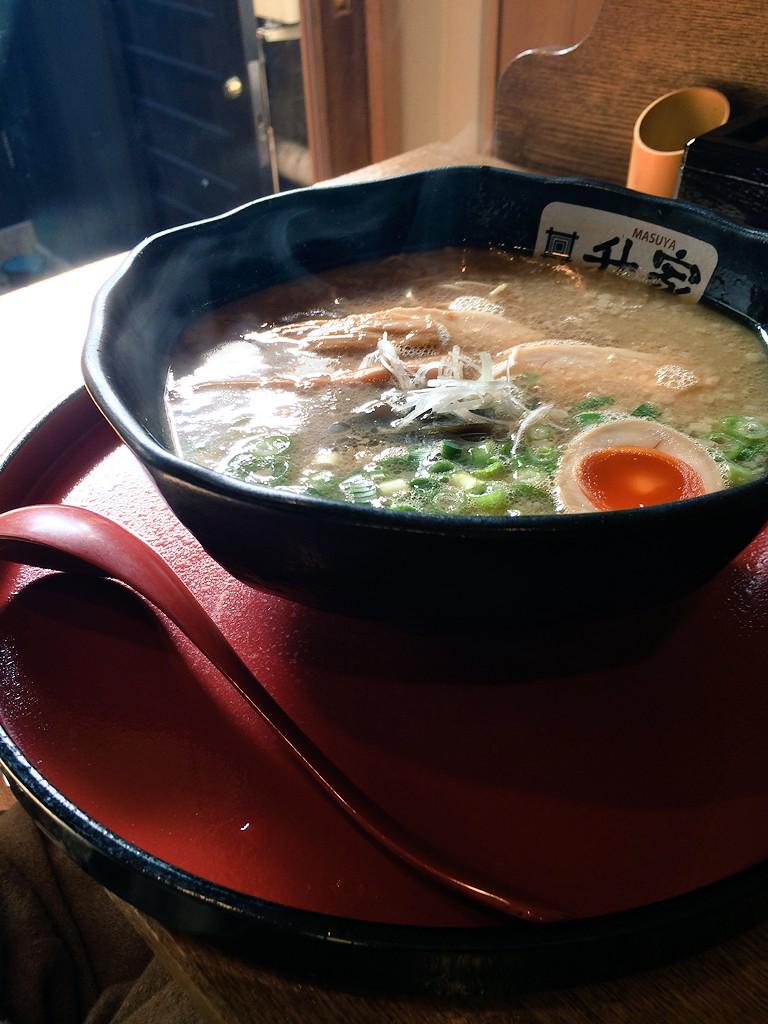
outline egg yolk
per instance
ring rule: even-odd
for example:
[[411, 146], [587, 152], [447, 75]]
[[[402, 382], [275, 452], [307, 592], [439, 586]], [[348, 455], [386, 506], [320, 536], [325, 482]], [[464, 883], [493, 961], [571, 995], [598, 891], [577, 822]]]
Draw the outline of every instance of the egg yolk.
[[653, 449], [626, 446], [603, 449], [588, 453], [578, 464], [577, 479], [583, 492], [598, 511], [609, 511], [654, 505], [702, 495], [705, 491], [701, 477], [690, 465], [666, 453]]

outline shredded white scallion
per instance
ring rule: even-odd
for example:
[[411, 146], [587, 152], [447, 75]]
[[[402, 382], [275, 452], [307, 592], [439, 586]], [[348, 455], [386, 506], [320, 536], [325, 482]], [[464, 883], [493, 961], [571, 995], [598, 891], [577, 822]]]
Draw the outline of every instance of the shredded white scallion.
[[378, 357], [378, 351], [374, 350], [363, 357], [360, 362], [358, 368], [361, 370], [368, 369], [380, 364], [380, 361]]
[[517, 427], [512, 447], [512, 454], [516, 454], [519, 446], [526, 432], [533, 424], [547, 416], [553, 408], [552, 403], [545, 403], [526, 413], [521, 420]]
[[441, 359], [421, 364], [413, 375], [384, 332], [374, 353], [365, 359], [365, 366], [382, 365], [391, 374], [396, 386], [382, 393], [381, 398], [398, 417], [390, 424], [395, 428], [405, 428], [422, 418], [434, 416], [448, 416], [468, 424], [484, 424], [503, 422], [516, 425], [511, 434], [513, 441], [512, 452], [516, 453], [528, 429], [535, 423], [549, 416], [555, 406], [546, 403], [529, 410], [511, 374], [511, 360], [495, 365], [489, 352], [483, 352], [474, 357], [467, 355], [456, 345]]
[[412, 379], [405, 365], [399, 356], [394, 346], [389, 340], [386, 331], [377, 344], [378, 360], [391, 374], [400, 389], [406, 393], [412, 389]]
[[[413, 378], [387, 338], [383, 337], [377, 347], [377, 359], [392, 375], [398, 386], [382, 394], [382, 400], [388, 403], [399, 418], [393, 421], [392, 427], [406, 427], [418, 419], [427, 416], [452, 416], [466, 423], [487, 423], [496, 420], [516, 420], [527, 411], [519, 392], [509, 380], [493, 379], [493, 362], [489, 353], [481, 353], [478, 360], [466, 355], [455, 345], [446, 358], [421, 366]], [[432, 379], [426, 379], [431, 372], [437, 373]], [[473, 377], [464, 376], [467, 370], [473, 373]]]
[[440, 361], [432, 361], [421, 365], [413, 378], [413, 384], [414, 388], [419, 388], [424, 386], [430, 374], [437, 370], [438, 373], [443, 363]]

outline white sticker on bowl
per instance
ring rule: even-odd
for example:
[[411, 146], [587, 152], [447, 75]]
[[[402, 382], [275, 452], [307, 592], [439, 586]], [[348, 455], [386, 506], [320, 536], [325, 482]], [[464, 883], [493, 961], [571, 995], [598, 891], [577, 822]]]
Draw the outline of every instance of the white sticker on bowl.
[[609, 269], [626, 276], [635, 278], [692, 301], [700, 299], [717, 265], [717, 250], [711, 244], [660, 225], [609, 212], [567, 203], [555, 202], [544, 207], [539, 224], [535, 255], [602, 271]]

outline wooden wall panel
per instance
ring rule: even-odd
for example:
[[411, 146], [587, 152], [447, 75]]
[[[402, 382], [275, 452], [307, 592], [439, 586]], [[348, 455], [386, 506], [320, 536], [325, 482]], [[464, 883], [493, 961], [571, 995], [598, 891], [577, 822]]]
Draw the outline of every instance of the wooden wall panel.
[[587, 36], [600, 9], [602, 0], [514, 0], [500, 0], [498, 43], [498, 78], [514, 58], [525, 51], [531, 49], [550, 47], [557, 49], [571, 46]]
[[399, 9], [396, 0], [367, 0], [365, 9], [369, 121], [371, 160], [377, 162], [395, 155], [401, 151], [402, 128], [401, 43]]
[[366, 35], [365, 0], [301, 0], [302, 62], [309, 145], [315, 180], [324, 179], [356, 169], [371, 162]]

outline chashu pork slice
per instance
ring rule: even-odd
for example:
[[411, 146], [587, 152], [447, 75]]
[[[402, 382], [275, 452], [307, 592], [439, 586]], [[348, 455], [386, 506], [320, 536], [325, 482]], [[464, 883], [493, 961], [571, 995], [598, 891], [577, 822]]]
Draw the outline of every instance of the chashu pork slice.
[[566, 404], [580, 399], [589, 393], [610, 394], [619, 402], [635, 402], [638, 396], [672, 399], [674, 395], [701, 385], [698, 376], [685, 366], [665, 362], [662, 357], [629, 349], [607, 347], [574, 341], [548, 340], [515, 345], [494, 368], [495, 377], [534, 373], [546, 391], [547, 399], [558, 404]]
[[278, 327], [264, 333], [302, 342], [303, 346], [314, 351], [340, 355], [372, 353], [385, 333], [402, 359], [444, 354], [457, 345], [465, 352], [481, 352], [500, 353], [511, 345], [540, 338], [541, 334], [516, 321], [496, 313], [475, 309], [445, 309], [425, 307], [395, 307], [332, 319], [300, 321]]

